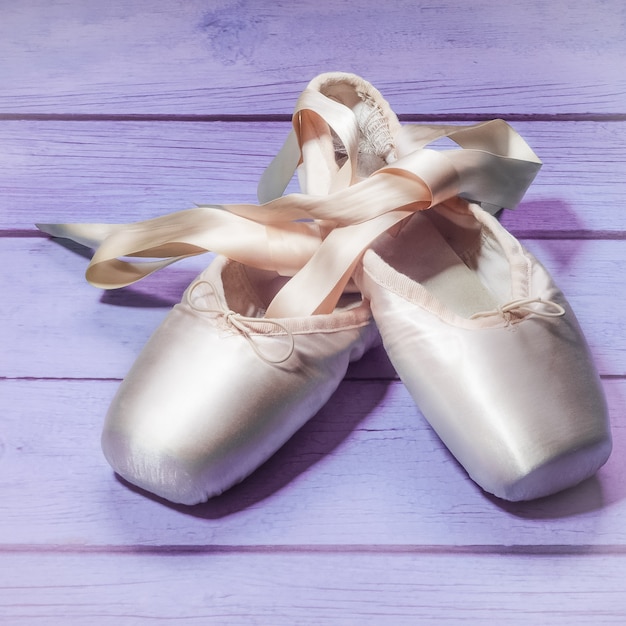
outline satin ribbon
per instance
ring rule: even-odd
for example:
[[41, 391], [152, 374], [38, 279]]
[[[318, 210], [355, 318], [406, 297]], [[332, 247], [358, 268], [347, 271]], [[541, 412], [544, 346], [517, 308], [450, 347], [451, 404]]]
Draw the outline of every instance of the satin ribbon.
[[[542, 164], [523, 139], [501, 119], [468, 126], [403, 125], [396, 138], [398, 159], [359, 181], [356, 172], [359, 127], [352, 110], [313, 91], [305, 91], [296, 108], [293, 131], [259, 183], [259, 196], [268, 200], [261, 204], [204, 205], [145, 221], [126, 224], [37, 224], [41, 230], [55, 236], [68, 238], [97, 248], [85, 274], [92, 285], [107, 289], [126, 286], [178, 260], [212, 250], [248, 265], [292, 276], [267, 309], [266, 317], [295, 317], [332, 312], [363, 252], [376, 237], [413, 214], [458, 195], [492, 207], [513, 208], [520, 200]], [[320, 136], [314, 126], [321, 124], [331, 127], [343, 143], [349, 158], [336, 172], [312, 137]], [[306, 157], [320, 176], [316, 194], [282, 194], [294, 172]], [[462, 148], [442, 151], [426, 148], [431, 142], [443, 136], [455, 141]], [[152, 258], [156, 260], [136, 262], [131, 258]]]

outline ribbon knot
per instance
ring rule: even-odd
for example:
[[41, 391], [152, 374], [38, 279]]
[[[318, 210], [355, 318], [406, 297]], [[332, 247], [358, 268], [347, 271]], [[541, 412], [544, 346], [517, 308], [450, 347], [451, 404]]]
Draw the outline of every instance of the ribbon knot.
[[[266, 318], [257, 318], [245, 316], [225, 307], [217, 308], [202, 306], [193, 296], [198, 287], [205, 285], [215, 294], [219, 293], [213, 284], [207, 280], [198, 280], [190, 287], [187, 298], [188, 304], [196, 311], [220, 316], [224, 319], [225, 323], [245, 338], [255, 353], [264, 361], [270, 364], [277, 365], [285, 362], [292, 356], [295, 349], [295, 340], [293, 334], [286, 326], [275, 320]], [[269, 327], [273, 327], [286, 335], [289, 341], [285, 354], [277, 357], [269, 355], [260, 348], [255, 337], [266, 333], [261, 332]], [[255, 324], [258, 328], [256, 334], [253, 328]]]

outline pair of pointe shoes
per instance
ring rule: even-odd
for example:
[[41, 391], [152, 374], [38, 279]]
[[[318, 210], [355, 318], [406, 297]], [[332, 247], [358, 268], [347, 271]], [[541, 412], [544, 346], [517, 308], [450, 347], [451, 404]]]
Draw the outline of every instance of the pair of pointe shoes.
[[[118, 390], [107, 415], [102, 436], [104, 454], [115, 471], [131, 483], [176, 503], [196, 504], [218, 494], [242, 480], [266, 460], [327, 402], [353, 361], [382, 341], [393, 365], [427, 420], [474, 481], [486, 491], [508, 500], [527, 500], [555, 493], [592, 476], [610, 455], [611, 441], [605, 398], [584, 338], [569, 304], [544, 267], [488, 212], [517, 204], [541, 165], [522, 138], [501, 120], [470, 126], [401, 125], [378, 90], [353, 74], [331, 73], [314, 78], [297, 102], [289, 138], [258, 184], [261, 205], [203, 206], [132, 225], [40, 225], [41, 229], [97, 248], [87, 271], [89, 282], [107, 289], [128, 284], [180, 258], [213, 249], [219, 255], [191, 285], [148, 342]], [[297, 167], [302, 194], [281, 195]], [[434, 149], [427, 146], [441, 137], [454, 141], [458, 149]]]

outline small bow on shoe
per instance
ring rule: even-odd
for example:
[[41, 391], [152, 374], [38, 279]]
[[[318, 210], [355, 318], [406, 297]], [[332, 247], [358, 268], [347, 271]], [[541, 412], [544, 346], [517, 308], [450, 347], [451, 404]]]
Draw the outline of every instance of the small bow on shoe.
[[[199, 312], [222, 316], [226, 323], [246, 339], [256, 354], [264, 361], [274, 365], [284, 363], [293, 355], [295, 348], [295, 341], [292, 333], [287, 327], [276, 320], [244, 316], [224, 307], [204, 307], [199, 301], [200, 297], [194, 297], [198, 288], [207, 287], [212, 293], [217, 294], [217, 290], [211, 282], [206, 280], [199, 280], [191, 285], [187, 293], [187, 301], [192, 308]], [[270, 326], [287, 336], [288, 340], [287, 350], [283, 355], [276, 357], [265, 352], [257, 345], [254, 329], [255, 325], [259, 331], [267, 330]]]
[[[516, 299], [498, 307], [494, 310], [483, 311], [473, 314], [469, 319], [476, 319], [498, 315], [503, 316], [510, 313], [518, 312], [529, 312], [542, 317], [560, 317], [565, 315], [565, 309], [558, 303], [551, 300], [545, 300], [540, 297], [534, 297], [532, 298]], [[540, 305], [538, 307], [532, 305]]]

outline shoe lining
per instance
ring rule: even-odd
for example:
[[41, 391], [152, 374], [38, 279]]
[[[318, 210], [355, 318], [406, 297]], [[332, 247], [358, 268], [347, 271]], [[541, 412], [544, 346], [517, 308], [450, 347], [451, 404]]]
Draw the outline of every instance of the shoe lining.
[[471, 250], [479, 246], [481, 239], [480, 230], [470, 230], [457, 227], [444, 217], [432, 209], [422, 213], [417, 213], [404, 223], [399, 233], [395, 237], [389, 234], [380, 238], [373, 247], [382, 258], [397, 271], [423, 286], [432, 295], [459, 316], [467, 318], [476, 313], [497, 308], [497, 300], [481, 280], [478, 274], [469, 267], [460, 256], [471, 259]]
[[[327, 84], [321, 88], [321, 93], [353, 110], [359, 129], [359, 146], [356, 172], [358, 177], [365, 178], [395, 159], [395, 149], [388, 118], [373, 99], [349, 83], [340, 82]], [[345, 147], [335, 132], [326, 123], [314, 113], [305, 110], [300, 113], [302, 117], [301, 132], [302, 147], [302, 162], [307, 166], [300, 168], [298, 174], [301, 188], [314, 193], [328, 192], [331, 187], [333, 178], [348, 158]]]
[[[224, 268], [222, 277], [227, 303], [230, 309], [244, 316], [262, 318], [265, 314], [267, 308], [276, 295], [289, 279], [276, 273], [247, 266], [230, 260]], [[346, 291], [340, 299], [335, 310], [336, 312], [349, 310], [360, 306], [363, 300], [359, 291]]]

